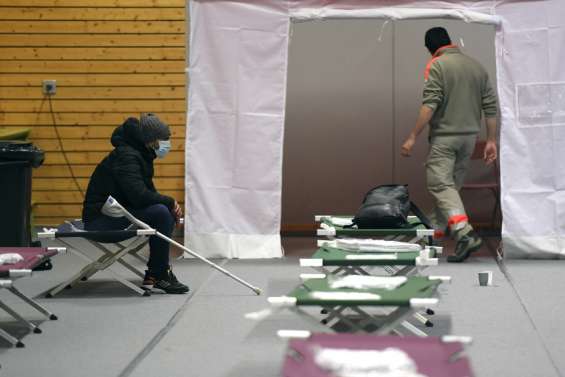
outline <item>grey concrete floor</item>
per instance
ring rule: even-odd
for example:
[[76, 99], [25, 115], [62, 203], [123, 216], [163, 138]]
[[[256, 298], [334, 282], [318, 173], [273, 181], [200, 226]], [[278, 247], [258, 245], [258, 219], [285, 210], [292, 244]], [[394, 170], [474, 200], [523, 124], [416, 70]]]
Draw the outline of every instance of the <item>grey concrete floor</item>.
[[[41, 294], [82, 266], [84, 262], [72, 254], [59, 256], [54, 259], [55, 270], [36, 274], [32, 278], [18, 280], [17, 286], [59, 315], [59, 321], [46, 321], [37, 313], [4, 292], [0, 291], [0, 298], [40, 325], [44, 334], [27, 334], [27, 330], [0, 313], [0, 326], [23, 338], [27, 348], [15, 350], [0, 342], [0, 376], [19, 377], [50, 376], [65, 377], [194, 376], [198, 377], [255, 376], [278, 376], [286, 344], [275, 337], [276, 330], [283, 328], [311, 328], [311, 324], [290, 313], [279, 313], [261, 321], [249, 321], [243, 314], [267, 308], [266, 296], [285, 294], [298, 284], [298, 256], [310, 255], [315, 247], [315, 239], [284, 239], [286, 258], [273, 260], [218, 260], [221, 265], [265, 290], [264, 296], [256, 296], [244, 287], [197, 261], [181, 260], [174, 263], [177, 276], [192, 287], [189, 295], [154, 295], [150, 297], [138, 297], [103, 273], [51, 299], [44, 299]], [[475, 341], [467, 350], [477, 377], [499, 376], [550, 377], [565, 375], [565, 364], [561, 356], [565, 350], [565, 328], [561, 320], [565, 314], [563, 261], [508, 261], [500, 265], [492, 255], [498, 243], [496, 239], [489, 241], [481, 253], [462, 264], [443, 264], [426, 270], [428, 274], [453, 276], [452, 283], [441, 288], [440, 304], [433, 319], [432, 335], [454, 334], [472, 336]], [[478, 287], [477, 271], [493, 270], [495, 284], [491, 287]], [[126, 271], [120, 271], [137, 283], [137, 279]]]

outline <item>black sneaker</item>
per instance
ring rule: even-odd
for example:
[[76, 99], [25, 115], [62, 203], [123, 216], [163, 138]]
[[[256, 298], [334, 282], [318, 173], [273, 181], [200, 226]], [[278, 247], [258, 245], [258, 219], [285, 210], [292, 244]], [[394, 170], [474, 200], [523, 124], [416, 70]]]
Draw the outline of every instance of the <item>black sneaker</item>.
[[179, 282], [178, 280], [170, 270], [168, 270], [161, 279], [153, 275], [147, 270], [145, 276], [143, 283], [143, 288], [149, 290], [159, 290], [164, 292], [168, 294], [183, 294], [189, 292], [189, 287]]
[[186, 288], [188, 292], [189, 288], [188, 286], [184, 284], [179, 282], [175, 275], [173, 273], [171, 269], [169, 269], [168, 272], [169, 277], [169, 281], [173, 284], [178, 284], [178, 285], [186, 287]]
[[473, 231], [472, 231], [465, 235], [460, 238], [456, 245], [455, 251], [455, 255], [448, 256], [446, 261], [454, 263], [458, 263], [462, 262], [468, 258], [470, 254], [480, 249], [482, 243], [482, 239], [476, 235]]

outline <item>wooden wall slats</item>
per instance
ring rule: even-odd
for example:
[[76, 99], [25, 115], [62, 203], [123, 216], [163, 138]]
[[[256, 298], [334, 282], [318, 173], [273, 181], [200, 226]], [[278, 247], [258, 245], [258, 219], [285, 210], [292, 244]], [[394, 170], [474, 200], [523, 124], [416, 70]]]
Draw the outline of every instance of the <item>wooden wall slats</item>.
[[[57, 100], [66, 99], [167, 99], [185, 99], [184, 87], [111, 87], [96, 88], [86, 87], [59, 87], [57, 91]], [[0, 87], [0, 98], [25, 99], [42, 99], [45, 95], [36, 87]]]
[[122, 8], [135, 7], [183, 7], [185, 4], [185, 0], [98, 0], [94, 1], [90, 0], [53, 0], [49, 1], [41, 0], [0, 0], [0, 6], [27, 7], [80, 7], [80, 8], [96, 6], [97, 7], [118, 7]]
[[162, 86], [185, 86], [185, 75], [174, 73], [142, 73], [120, 74], [93, 74], [83, 73], [79, 74], [51, 73], [49, 75], [41, 74], [28, 73], [26, 74], [0, 74], [0, 86], [33, 86], [41, 88], [41, 83], [43, 79], [57, 79], [57, 86]]
[[10, 20], [12, 21], [0, 24], [0, 33], [53, 34], [82, 34], [86, 33], [115, 34], [184, 34], [186, 29], [185, 21], [158, 21], [154, 20], [146, 21], [72, 21], [47, 21]]
[[184, 63], [185, 57], [185, 49], [181, 47], [105, 47], [98, 48], [76, 47], [36, 47], [24, 48], [4, 47], [0, 56], [0, 61], [5, 60], [13, 61], [16, 60], [39, 60], [46, 61], [53, 60], [57, 61], [62, 60], [76, 60], [79, 56], [81, 59], [96, 60], [140, 60], [144, 61], [149, 60], [178, 60]]
[[[109, 140], [116, 126], [74, 126], [72, 127], [56, 127], [60, 135], [65, 135], [66, 138], [77, 139], [102, 139]], [[56, 139], [57, 137], [54, 127], [46, 126], [47, 127], [39, 126], [35, 126], [33, 129], [33, 134], [34, 140], [49, 139]], [[173, 138], [184, 138], [186, 128], [183, 126], [178, 126], [170, 125], [170, 128]], [[13, 127], [9, 126], [8, 129], [13, 129], [20, 128], [22, 127]]]
[[4, 34], [0, 40], [0, 47], [73, 47], [135, 47], [183, 47], [186, 42], [184, 35], [180, 34], [76, 34]]
[[[0, 112], [0, 126], [28, 126], [32, 125], [43, 126], [49, 126], [53, 125], [53, 115], [58, 126], [80, 126], [84, 125], [93, 126], [106, 126], [111, 125], [115, 127], [123, 123], [126, 118], [130, 116], [139, 116], [139, 113], [131, 113], [123, 112], [113, 113], [107, 112], [85, 113], [67, 112], [69, 113], [4, 113]], [[185, 112], [169, 112], [160, 114], [158, 117], [168, 124], [173, 125], [185, 125]]]
[[[0, 123], [0, 127], [31, 127], [31, 140], [46, 153], [44, 166], [33, 170], [33, 193], [35, 224], [55, 225], [66, 219], [80, 217], [83, 199], [71, 175], [71, 169], [83, 192], [97, 163], [101, 161], [112, 148], [109, 139], [114, 129], [130, 116], [138, 117], [141, 112], [156, 112], [160, 118], [171, 126], [173, 150], [165, 159], [155, 161], [155, 184], [160, 191], [182, 203], [184, 199], [184, 141], [186, 129], [186, 4], [184, 0], [0, 0]], [[57, 93], [49, 99], [41, 92], [41, 82], [46, 79], [57, 80]], [[63, 151], [57, 137], [57, 131], [61, 139]]]
[[137, 20], [141, 21], [152, 20], [185, 20], [184, 8], [157, 8], [149, 7], [119, 8], [85, 7], [81, 8], [69, 7], [2, 7], [0, 14], [0, 20], [55, 20], [59, 21], [76, 20], [121, 20], [132, 21]]
[[[52, 100], [52, 105], [55, 112], [95, 112], [100, 109], [111, 112], [133, 113], [150, 112], [179, 112], [185, 110], [185, 100], [168, 100], [164, 101], [148, 100]], [[4, 100], [0, 102], [0, 112], [51, 112], [48, 100]]]
[[53, 73], [145, 73], [149, 72], [154, 73], [182, 73], [185, 67], [183, 61], [86, 61], [82, 60], [74, 61], [45, 61], [25, 60], [15, 61], [0, 61], [0, 73], [34, 73], [41, 72], [46, 74]]

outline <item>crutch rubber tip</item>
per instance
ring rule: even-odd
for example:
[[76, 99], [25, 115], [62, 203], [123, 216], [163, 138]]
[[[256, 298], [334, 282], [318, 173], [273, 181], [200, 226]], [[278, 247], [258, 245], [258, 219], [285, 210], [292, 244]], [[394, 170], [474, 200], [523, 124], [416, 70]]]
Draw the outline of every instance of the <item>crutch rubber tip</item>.
[[320, 323], [325, 325], [329, 322], [325, 319], [324, 319], [320, 321]]
[[428, 327], [433, 327], [434, 325], [431, 321], [427, 320], [425, 323], [425, 326]]
[[54, 296], [50, 293], [48, 293], [44, 296], [47, 298], [51, 298]]
[[426, 314], [430, 315], [434, 315], [435, 314], [434, 310], [430, 309], [426, 309]]
[[56, 315], [52, 314], [49, 316], [50, 321], [51, 320], [58, 320], [58, 317]]
[[24, 342], [23, 344], [20, 340], [19, 342], [17, 342], [15, 346], [17, 347], [15, 348], [23, 348], [25, 347]]
[[33, 332], [37, 334], [43, 333], [42, 332], [42, 330], [41, 329], [36, 327], [36, 328], [33, 329]]
[[72, 288], [72, 286], [71, 285], [67, 285], [66, 287], [65, 285], [65, 289], [67, 289], [67, 290]]
[[87, 281], [88, 278], [86, 277], [82, 277], [81, 280], [81, 281], [85, 282], [83, 281]]
[[147, 289], [143, 294], [142, 296], [147, 297], [151, 296], [151, 294]]
[[262, 290], [259, 288], [254, 288], [253, 290], [258, 296], [262, 294]]

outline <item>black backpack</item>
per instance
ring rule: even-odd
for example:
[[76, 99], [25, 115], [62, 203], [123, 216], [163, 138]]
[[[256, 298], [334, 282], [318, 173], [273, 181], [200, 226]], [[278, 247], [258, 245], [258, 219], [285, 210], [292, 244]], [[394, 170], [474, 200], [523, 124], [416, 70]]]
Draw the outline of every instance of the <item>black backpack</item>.
[[397, 228], [407, 227], [408, 223], [408, 213], [413, 212], [428, 229], [433, 228], [430, 223], [417, 206], [410, 202], [407, 185], [382, 185], [371, 189], [366, 195], [352, 222], [352, 226], [355, 225], [360, 229]]

